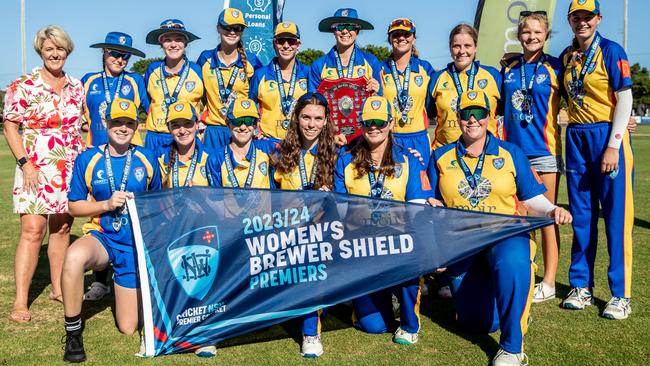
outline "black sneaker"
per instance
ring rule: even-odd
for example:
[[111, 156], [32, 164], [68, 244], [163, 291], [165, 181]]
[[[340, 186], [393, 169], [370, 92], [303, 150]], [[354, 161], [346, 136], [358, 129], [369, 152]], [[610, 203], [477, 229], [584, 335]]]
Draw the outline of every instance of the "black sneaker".
[[86, 361], [86, 356], [83, 345], [83, 338], [81, 332], [78, 333], [69, 333], [64, 336], [65, 338], [64, 356], [63, 357], [64, 361], [74, 363], [78, 363]]

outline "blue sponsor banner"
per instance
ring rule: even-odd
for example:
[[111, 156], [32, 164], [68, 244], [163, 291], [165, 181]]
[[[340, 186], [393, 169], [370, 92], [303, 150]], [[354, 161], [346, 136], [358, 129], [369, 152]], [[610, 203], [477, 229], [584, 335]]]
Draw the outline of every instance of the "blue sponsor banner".
[[256, 54], [263, 65], [268, 64], [275, 55], [272, 40], [275, 26], [282, 20], [282, 13], [284, 4], [284, 0], [224, 0], [224, 7], [236, 8], [242, 11], [247, 27], [242, 37], [246, 49], [250, 52]]
[[137, 251], [144, 313], [146, 355], [151, 356], [181, 352], [265, 327], [401, 283], [463, 259], [503, 239], [550, 224], [552, 219], [488, 214], [319, 191], [291, 191], [195, 187], [138, 194], [129, 203]]

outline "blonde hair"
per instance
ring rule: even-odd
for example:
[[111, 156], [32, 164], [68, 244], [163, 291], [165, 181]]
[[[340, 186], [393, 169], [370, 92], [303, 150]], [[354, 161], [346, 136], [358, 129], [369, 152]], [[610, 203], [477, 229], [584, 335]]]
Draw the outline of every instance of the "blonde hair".
[[449, 38], [449, 47], [452, 48], [453, 39], [456, 35], [461, 34], [466, 34], [470, 35], [474, 42], [475, 46], [478, 46], [478, 33], [476, 29], [470, 25], [465, 23], [461, 23], [454, 27], [450, 33]]
[[549, 23], [547, 15], [537, 14], [531, 14], [520, 18], [518, 24], [518, 31], [517, 35], [520, 36], [523, 31], [523, 29], [526, 25], [526, 21], [535, 20], [539, 21], [539, 23], [543, 25], [547, 33], [546, 38], [547, 40], [550, 35]]
[[33, 40], [33, 46], [37, 54], [41, 56], [41, 51], [45, 40], [49, 39], [56, 45], [64, 48], [68, 55], [72, 52], [74, 48], [74, 44], [69, 35], [64, 29], [59, 26], [55, 25], [49, 25], [38, 30]]

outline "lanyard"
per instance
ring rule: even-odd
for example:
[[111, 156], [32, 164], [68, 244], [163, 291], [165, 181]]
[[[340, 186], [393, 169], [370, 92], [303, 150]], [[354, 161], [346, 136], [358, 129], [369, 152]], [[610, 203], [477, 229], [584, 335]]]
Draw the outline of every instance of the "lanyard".
[[164, 70], [165, 64], [163, 60], [160, 65], [160, 80], [164, 96], [163, 106], [163, 110], [165, 114], [165, 120], [167, 120], [168, 110], [170, 105], [176, 102], [181, 89], [185, 82], [189, 74], [190, 67], [189, 66], [189, 61], [185, 59], [180, 73], [180, 77], [177, 84], [175, 88], [172, 96], [169, 95], [169, 89], [167, 85], [166, 79], [164, 76]]
[[280, 96], [280, 103], [283, 114], [288, 117], [293, 102], [293, 98], [297, 76], [297, 64], [295, 61], [293, 66], [290, 80], [288, 93], [285, 93], [284, 85], [284, 81], [282, 77], [281, 71], [277, 62], [273, 62], [273, 67], [275, 71], [278, 88]]
[[[220, 99], [223, 104], [227, 104], [229, 97], [232, 92], [238, 74], [240, 69], [237, 65], [233, 66], [229, 81], [227, 85], [224, 84], [224, 80], [223, 75], [221, 72], [221, 68], [217, 66], [215, 69], [217, 78]], [[215, 57], [214, 62], [219, 64], [219, 60], [215, 51]]]
[[[454, 64], [452, 63], [451, 67], [452, 71], [451, 73], [453, 78], [454, 82], [458, 95], [458, 100], [460, 104], [460, 96], [462, 95], [463, 91], [459, 76]], [[477, 68], [475, 63], [473, 62], [469, 73], [467, 85], [467, 90], [473, 90], [475, 77], [477, 72]]]
[[572, 83], [575, 89], [576, 95], [583, 91], [584, 83], [584, 79], [588, 71], [589, 67], [595, 56], [598, 47], [601, 41], [601, 36], [597, 32], [596, 35], [592, 42], [588, 51], [587, 52], [586, 58], [581, 70], [579, 79], [576, 74], [575, 67], [571, 68], [572, 79]]
[[318, 162], [318, 158], [316, 156], [314, 159], [310, 177], [308, 182], [306, 170], [306, 166], [304, 158], [304, 155], [308, 153], [306, 150], [305, 154], [301, 153], [299, 156], [299, 171], [302, 185], [302, 189], [313, 189], [315, 181]]
[[[108, 144], [104, 148], [104, 154], [106, 169], [107, 178], [109, 182], [110, 191], [111, 195], [117, 191], [115, 183], [114, 173], [112, 167], [110, 154], [108, 150]], [[132, 152], [133, 148], [129, 147], [127, 154], [119, 190], [123, 192], [126, 191], [126, 187], [129, 174], [132, 162]]]
[[[349, 78], [353, 78], [354, 65], [356, 53], [356, 48], [355, 45], [351, 54], [347, 69], [347, 74], [345, 77]], [[337, 50], [335, 49], [334, 48], [334, 53], [336, 61], [337, 73], [339, 78], [343, 78], [344, 77], [342, 64], [341, 61], [340, 56]]]
[[[225, 164], [227, 171], [229, 179], [233, 188], [239, 188], [240, 186], [236, 176], [234, 172], [233, 163], [230, 157], [229, 151], [229, 147], [227, 145], [225, 148]], [[252, 149], [249, 168], [248, 175], [245, 183], [244, 188], [250, 188], [252, 184], [256, 166], [256, 148], [251, 141], [251, 145], [250, 149]]]
[[[198, 147], [195, 146], [191, 161], [183, 187], [188, 187], [192, 181], [193, 177], [196, 167], [198, 159]], [[176, 153], [175, 160], [172, 169], [172, 188], [175, 188], [179, 187], [179, 155], [177, 151]]]
[[[469, 185], [475, 193], [481, 178], [487, 147], [490, 141], [490, 135], [487, 134], [484, 149], [479, 158], [475, 171], [472, 173], [467, 165], [464, 161], [460, 151], [461, 145], [461, 138], [456, 143], [456, 154], [457, 160], [462, 170]], [[475, 199], [477, 197], [472, 196], [471, 199]]]
[[526, 87], [526, 79], [525, 66], [526, 64], [522, 54], [520, 58], [520, 85], [522, 92], [526, 93], [527, 95], [532, 96], [532, 92], [533, 84], [535, 78], [538, 70], [541, 65], [545, 62], [546, 56], [545, 54], [542, 54], [537, 62], [533, 72], [533, 74], [528, 84], [528, 87]]
[[107, 106], [111, 103], [114, 99], [119, 97], [120, 90], [124, 79], [124, 72], [119, 75], [115, 91], [113, 98], [111, 98], [106, 72], [102, 70], [102, 79], [104, 90], [104, 96]]
[[411, 67], [410, 68], [411, 61], [409, 60], [404, 73], [404, 83], [400, 83], [398, 72], [395, 61], [391, 58], [389, 62], [391, 69], [392, 76], [396, 87], [398, 101], [400, 112], [404, 111], [408, 102]]
[[370, 185], [371, 190], [370, 191], [370, 197], [375, 198], [381, 198], [383, 190], [385, 177], [385, 173], [380, 173], [378, 177], [375, 176], [374, 170], [377, 170], [372, 166], [371, 169], [368, 173], [368, 177]]

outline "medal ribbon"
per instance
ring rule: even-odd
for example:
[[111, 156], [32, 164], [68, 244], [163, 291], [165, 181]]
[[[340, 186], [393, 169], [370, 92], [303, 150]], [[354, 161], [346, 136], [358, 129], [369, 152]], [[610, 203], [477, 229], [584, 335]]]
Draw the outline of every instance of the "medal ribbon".
[[[111, 195], [116, 192], [116, 188], [114, 174], [112, 168], [111, 159], [110, 154], [108, 150], [108, 144], [104, 148], [104, 154], [106, 169], [107, 178], [109, 182], [110, 191]], [[132, 154], [133, 148], [129, 147], [127, 154], [119, 190], [123, 192], [126, 191], [126, 187], [129, 174], [132, 162]]]
[[[347, 70], [347, 74], [345, 77], [349, 78], [353, 78], [354, 65], [356, 53], [356, 45], [353, 49], [348, 65]], [[334, 51], [336, 61], [337, 73], [339, 78], [344, 78], [342, 63], [338, 52], [335, 48]]]
[[[193, 177], [196, 167], [198, 159], [198, 148], [195, 146], [191, 161], [189, 166], [187, 175], [183, 186], [187, 188], [192, 181]], [[175, 160], [172, 169], [172, 187], [175, 188], [179, 187], [179, 155], [177, 151], [176, 153]]]
[[289, 90], [285, 93], [284, 85], [284, 81], [282, 77], [281, 71], [277, 62], [273, 62], [273, 67], [276, 75], [276, 79], [280, 96], [280, 103], [283, 114], [287, 118], [290, 111], [293, 100], [297, 76], [297, 65], [294, 61], [294, 63], [289, 84]]
[[370, 193], [370, 197], [375, 198], [380, 198], [383, 191], [385, 177], [385, 173], [380, 173], [378, 178], [376, 177], [374, 172], [375, 168], [371, 166], [371, 171], [368, 172], [368, 177], [371, 189]]
[[318, 162], [318, 158], [316, 156], [314, 159], [310, 177], [308, 182], [306, 170], [306, 166], [304, 158], [305, 154], [310, 153], [306, 151], [304, 154], [302, 152], [299, 156], [299, 171], [301, 180], [302, 188], [303, 190], [308, 189], [312, 189], [314, 185], [315, 181]]
[[180, 77], [174, 89], [173, 95], [169, 96], [169, 89], [166, 80], [164, 76], [164, 71], [165, 63], [161, 61], [160, 68], [160, 81], [164, 96], [165, 110], [165, 120], [167, 120], [167, 117], [169, 106], [174, 103], [178, 100], [178, 96], [182, 87], [187, 79], [190, 69], [189, 62], [185, 57], [184, 63], [180, 72]]
[[[234, 171], [233, 163], [230, 157], [229, 151], [229, 147], [227, 145], [225, 148], [225, 164], [230, 182], [234, 188], [239, 188], [240, 186]], [[250, 149], [252, 149], [250, 162], [248, 174], [245, 184], [244, 188], [250, 188], [252, 184], [256, 166], [256, 150], [255, 146], [251, 143]]]
[[391, 69], [392, 76], [396, 87], [398, 103], [400, 109], [400, 113], [402, 113], [406, 107], [408, 101], [408, 97], [409, 89], [411, 68], [410, 65], [410, 59], [404, 72], [404, 82], [400, 84], [399, 76], [395, 61], [391, 58], [389, 62]]
[[475, 191], [481, 178], [486, 154], [487, 147], [490, 141], [490, 137], [489, 133], [486, 137], [485, 145], [483, 151], [480, 156], [476, 167], [474, 172], [472, 173], [467, 164], [465, 163], [461, 154], [461, 138], [456, 143], [456, 154], [457, 160], [462, 170], [469, 185], [476, 194]]
[[586, 58], [581, 70], [579, 79], [576, 74], [575, 67], [571, 68], [572, 81], [571, 82], [574, 88], [576, 95], [580, 94], [583, 90], [584, 83], [584, 79], [586, 75], [590, 65], [594, 58], [597, 50], [602, 39], [599, 33], [596, 33], [595, 37], [592, 42], [587, 53]]
[[[454, 64], [452, 62], [451, 66], [452, 72], [451, 72], [454, 82], [458, 95], [458, 103], [460, 103], [460, 96], [462, 95], [463, 91], [459, 76]], [[475, 62], [473, 62], [469, 73], [467, 85], [467, 90], [473, 90], [474, 86], [475, 77], [477, 72], [478, 67], [477, 67]]]
[[526, 104], [529, 102], [528, 106], [528, 110], [524, 111], [522, 107], [522, 112], [528, 115], [532, 115], [532, 93], [533, 83], [539, 68], [545, 61], [546, 55], [543, 53], [537, 62], [530, 80], [526, 88], [526, 76], [525, 67], [526, 63], [523, 56], [524, 55], [520, 56], [520, 88], [524, 96]]
[[108, 82], [108, 79], [105, 71], [102, 71], [102, 79], [104, 91], [104, 98], [106, 102], [107, 108], [111, 103], [114, 99], [119, 97], [120, 90], [124, 79], [124, 74], [123, 72], [119, 75], [115, 91], [113, 98], [111, 98]]

